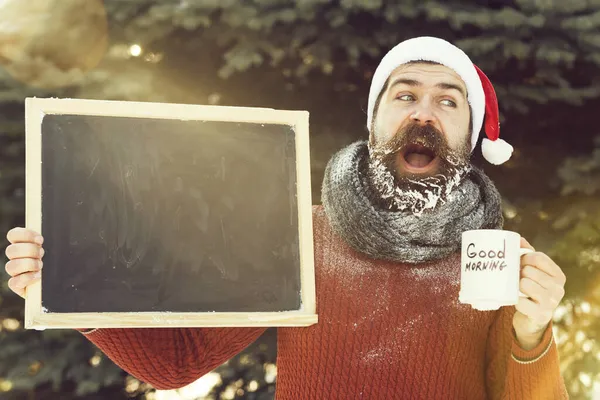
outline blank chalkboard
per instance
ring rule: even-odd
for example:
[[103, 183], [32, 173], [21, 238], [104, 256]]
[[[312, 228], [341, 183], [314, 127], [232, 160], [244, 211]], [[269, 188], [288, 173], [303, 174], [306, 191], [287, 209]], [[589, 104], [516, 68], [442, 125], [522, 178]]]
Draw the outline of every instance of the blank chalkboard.
[[270, 109], [62, 99], [26, 99], [27, 134], [27, 226], [42, 232], [45, 238], [44, 268], [40, 286], [27, 290], [26, 323], [27, 328], [65, 327], [192, 326], [302, 326], [315, 323], [314, 289], [308, 143], [308, 116], [307, 112]]

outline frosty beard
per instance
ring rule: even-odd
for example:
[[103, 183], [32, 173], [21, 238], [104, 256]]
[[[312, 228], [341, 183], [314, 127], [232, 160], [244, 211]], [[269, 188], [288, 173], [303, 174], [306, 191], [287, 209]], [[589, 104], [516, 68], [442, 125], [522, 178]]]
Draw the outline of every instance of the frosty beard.
[[[452, 190], [456, 188], [471, 169], [470, 158], [470, 138], [457, 150], [451, 149], [448, 144], [444, 135], [434, 127], [429, 125], [424, 126], [416, 124], [411, 124], [405, 129], [395, 135], [393, 139], [388, 142], [380, 144], [369, 143], [369, 161], [367, 169], [367, 177], [378, 198], [374, 199], [381, 207], [394, 211], [409, 211], [416, 215], [420, 215], [426, 210], [435, 208], [439, 203], [445, 203]], [[433, 173], [426, 175], [422, 174], [400, 173], [397, 163], [399, 155], [405, 152], [410, 145], [421, 145], [438, 158], [438, 165]]]

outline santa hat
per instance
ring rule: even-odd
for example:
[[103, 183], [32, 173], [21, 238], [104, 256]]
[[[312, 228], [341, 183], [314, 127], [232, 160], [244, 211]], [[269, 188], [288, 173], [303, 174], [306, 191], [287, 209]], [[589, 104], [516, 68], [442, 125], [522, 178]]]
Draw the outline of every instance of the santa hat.
[[367, 126], [371, 129], [374, 105], [386, 81], [394, 70], [401, 65], [413, 61], [429, 61], [438, 63], [455, 71], [465, 83], [467, 91], [467, 100], [471, 107], [472, 113], [471, 151], [473, 151], [477, 143], [479, 133], [485, 121], [485, 132], [487, 137], [482, 140], [482, 152], [485, 159], [492, 164], [498, 165], [507, 161], [512, 155], [513, 147], [505, 141], [499, 138], [499, 116], [498, 105], [495, 91], [489, 79], [470, 59], [461, 49], [444, 40], [433, 37], [418, 37], [401, 42], [389, 51], [382, 59], [374, 74], [371, 84], [368, 101]]

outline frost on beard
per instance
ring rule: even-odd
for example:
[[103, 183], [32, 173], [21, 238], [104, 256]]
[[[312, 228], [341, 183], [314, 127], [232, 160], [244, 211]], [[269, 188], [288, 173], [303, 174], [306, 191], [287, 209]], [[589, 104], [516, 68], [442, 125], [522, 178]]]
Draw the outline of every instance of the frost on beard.
[[400, 182], [395, 179], [394, 175], [384, 164], [379, 157], [369, 157], [369, 180], [390, 210], [408, 211], [419, 217], [426, 210], [435, 208], [439, 204], [444, 203], [450, 194], [460, 183], [470, 169], [469, 164], [459, 163], [453, 160], [448, 160], [448, 174], [437, 174], [432, 176], [420, 178], [402, 178]]

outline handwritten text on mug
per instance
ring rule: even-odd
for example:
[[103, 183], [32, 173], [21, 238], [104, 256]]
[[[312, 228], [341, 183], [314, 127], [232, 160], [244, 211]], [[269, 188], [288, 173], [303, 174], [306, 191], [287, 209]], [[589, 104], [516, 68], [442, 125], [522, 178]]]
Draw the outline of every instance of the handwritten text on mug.
[[467, 257], [471, 259], [478, 257], [481, 260], [477, 261], [467, 262], [465, 266], [465, 271], [493, 271], [497, 270], [502, 271], [507, 266], [505, 262], [505, 255], [506, 243], [504, 240], [503, 248], [497, 251], [491, 250], [477, 250], [474, 243], [470, 243], [467, 247]]

